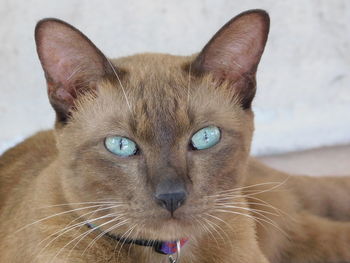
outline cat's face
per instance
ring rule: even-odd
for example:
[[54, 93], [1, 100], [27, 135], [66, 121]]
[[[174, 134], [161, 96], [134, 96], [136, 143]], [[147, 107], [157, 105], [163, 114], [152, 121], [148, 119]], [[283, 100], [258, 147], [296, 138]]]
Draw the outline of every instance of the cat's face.
[[95, 212], [99, 216], [111, 214], [116, 221], [108, 223], [106, 218], [96, 221], [102, 228], [119, 235], [136, 226], [132, 236], [138, 232], [138, 237], [166, 240], [173, 240], [195, 234], [199, 224], [218, 213], [217, 199], [225, 193], [240, 187], [244, 178], [244, 171], [249, 152], [253, 128], [253, 115], [250, 107], [255, 91], [255, 72], [266, 40], [268, 29], [268, 18], [265, 12], [256, 11], [244, 14], [230, 21], [208, 44], [198, 56], [184, 57], [155, 54], [146, 54], [113, 60], [113, 69], [106, 58], [81, 33], [60, 21], [48, 20], [39, 23], [36, 33], [39, 54], [48, 82], [50, 100], [57, 113], [57, 138], [59, 153], [58, 161], [62, 168], [60, 172], [66, 197], [71, 203], [109, 201], [110, 208]]

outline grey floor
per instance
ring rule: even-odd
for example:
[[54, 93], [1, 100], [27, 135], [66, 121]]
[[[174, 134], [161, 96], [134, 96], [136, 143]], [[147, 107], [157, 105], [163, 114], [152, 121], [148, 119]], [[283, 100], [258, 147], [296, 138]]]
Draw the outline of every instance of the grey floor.
[[350, 175], [350, 145], [343, 145], [341, 146], [335, 146], [316, 149], [298, 152], [289, 153], [280, 155], [259, 157], [257, 158], [270, 166], [280, 170], [295, 174], [322, 175]]

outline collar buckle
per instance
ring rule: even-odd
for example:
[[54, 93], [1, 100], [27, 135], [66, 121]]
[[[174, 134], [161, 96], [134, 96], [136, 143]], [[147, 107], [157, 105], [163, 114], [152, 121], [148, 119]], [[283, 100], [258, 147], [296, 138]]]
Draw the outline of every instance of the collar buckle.
[[173, 255], [169, 255], [169, 257], [168, 255], [169, 263], [178, 263], [180, 259], [181, 247], [181, 242], [179, 239], [177, 242], [176, 240], [176, 245], [177, 249], [176, 253], [176, 257], [174, 259]]

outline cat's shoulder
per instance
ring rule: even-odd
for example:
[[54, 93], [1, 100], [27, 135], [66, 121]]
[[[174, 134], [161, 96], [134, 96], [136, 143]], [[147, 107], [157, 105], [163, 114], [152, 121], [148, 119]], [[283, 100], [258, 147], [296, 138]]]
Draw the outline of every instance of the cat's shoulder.
[[32, 159], [37, 158], [41, 156], [46, 156], [58, 153], [57, 152], [55, 138], [52, 130], [48, 130], [46, 131], [41, 131], [26, 139], [20, 143], [6, 151], [0, 157], [0, 170], [11, 163], [17, 162], [21, 159], [25, 158]]
[[15, 146], [6, 151], [3, 155], [0, 156], [0, 207], [2, 206], [2, 202], [7, 198], [14, 188], [21, 188], [20, 186], [26, 185], [29, 182], [43, 169], [50, 164], [52, 160], [54, 160], [57, 153], [56, 143], [53, 131], [43, 131], [37, 133]]
[[259, 160], [251, 157], [250, 159], [249, 157], [246, 173], [247, 173], [248, 181], [251, 180], [265, 180], [270, 178], [272, 180], [277, 180], [281, 178], [286, 178], [289, 176], [288, 174], [275, 169], [268, 166]]

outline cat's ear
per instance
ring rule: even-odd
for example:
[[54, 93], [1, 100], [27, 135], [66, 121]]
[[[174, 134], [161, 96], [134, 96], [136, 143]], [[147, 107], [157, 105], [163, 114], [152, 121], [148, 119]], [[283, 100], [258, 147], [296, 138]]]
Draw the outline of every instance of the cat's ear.
[[38, 55], [45, 73], [48, 89], [48, 95], [51, 103], [56, 112], [58, 122], [65, 123], [69, 117], [72, 107], [74, 107], [74, 101], [79, 94], [83, 93], [87, 90], [96, 88], [96, 81], [111, 74], [112, 69], [107, 59], [97, 47], [84, 35], [79, 30], [61, 20], [48, 18], [40, 21], [37, 25], [35, 31], [35, 37]]
[[219, 82], [224, 81], [229, 82], [239, 95], [243, 108], [250, 108], [252, 100], [255, 94], [255, 73], [266, 43], [269, 30], [269, 16], [264, 10], [250, 10], [235, 17], [222, 27], [213, 37], [203, 49], [191, 65], [193, 71], [200, 74], [210, 72]]

